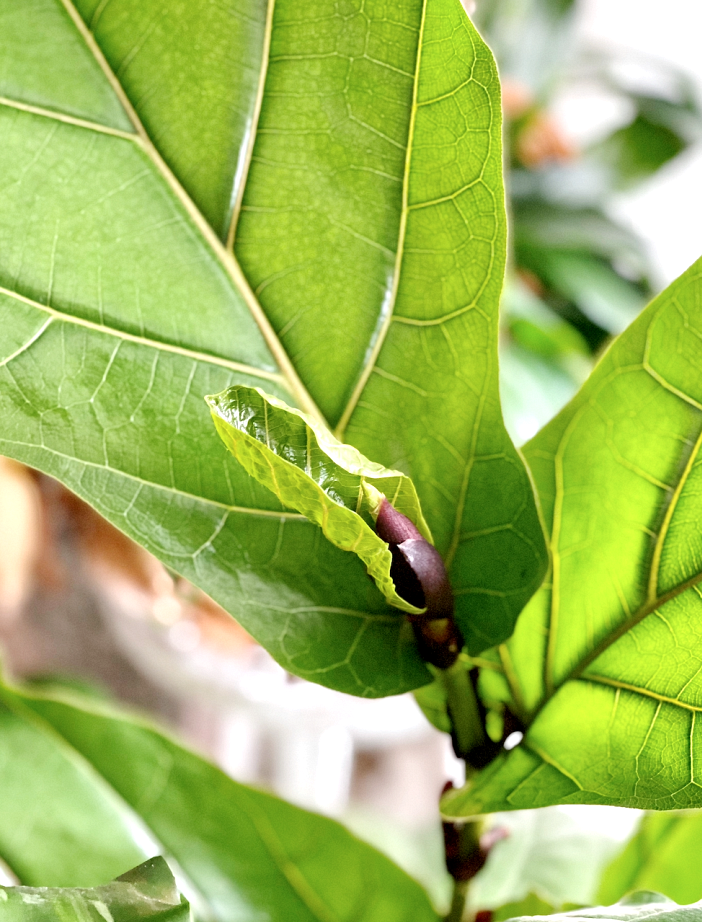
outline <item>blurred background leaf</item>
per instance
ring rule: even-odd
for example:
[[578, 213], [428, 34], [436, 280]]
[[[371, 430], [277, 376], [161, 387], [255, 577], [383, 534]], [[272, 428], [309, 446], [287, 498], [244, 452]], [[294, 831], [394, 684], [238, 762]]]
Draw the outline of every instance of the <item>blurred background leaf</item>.
[[[505, 117], [507, 187], [512, 219], [512, 279], [503, 299], [502, 392], [506, 422], [511, 435], [520, 443], [535, 434], [576, 391], [600, 350], [630, 323], [658, 289], [644, 240], [613, 217], [613, 203], [619, 191], [637, 188], [702, 137], [702, 112], [693, 78], [667, 62], [622, 48], [591, 48], [579, 41], [579, 16], [585, 4], [576, 0], [478, 0], [473, 18], [496, 55], [501, 74]], [[617, 119], [586, 144], [574, 142], [559, 116], [567, 101], [583, 91], [601, 98], [618, 112]], [[553, 335], [556, 318], [579, 335], [581, 361], [564, 360], [563, 347], [544, 354], [545, 339]], [[526, 288], [533, 296], [529, 331], [522, 322]], [[536, 303], [545, 309], [535, 314]]]
[[660, 892], [679, 903], [691, 903], [702, 899], [702, 874], [700, 870], [700, 857], [702, 853], [702, 812], [691, 812], [648, 814], [644, 817], [636, 834], [605, 870], [597, 898], [601, 902], [609, 903], [620, 899], [628, 893], [637, 890], [652, 890]]

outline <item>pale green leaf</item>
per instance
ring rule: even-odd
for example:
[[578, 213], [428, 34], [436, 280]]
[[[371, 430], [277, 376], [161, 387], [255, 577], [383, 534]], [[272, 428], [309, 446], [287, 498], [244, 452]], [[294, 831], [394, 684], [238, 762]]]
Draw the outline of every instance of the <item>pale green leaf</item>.
[[[197, 918], [214, 922], [241, 922], [255, 918], [284, 922], [437, 922], [437, 917], [421, 887], [381, 854], [353, 837], [338, 823], [292, 806], [272, 796], [236, 783], [218, 769], [141, 722], [127, 719], [103, 705], [71, 693], [57, 697], [1, 689], [0, 786], [4, 807], [0, 814], [0, 855], [24, 884], [90, 886], [142, 860], [141, 843], [175, 861]], [[14, 735], [6, 731], [9, 720], [15, 727]]]
[[644, 817], [638, 830], [623, 850], [604, 872], [598, 895], [600, 901], [607, 902], [618, 899], [634, 890], [655, 890], [680, 903], [690, 903], [702, 899], [702, 876], [700, 872], [700, 855], [702, 851], [702, 813], [673, 813], [649, 814]]
[[502, 652], [502, 667], [509, 684], [512, 706], [528, 727], [523, 743], [497, 760], [466, 789], [448, 796], [445, 810], [463, 814], [565, 803], [602, 803], [650, 809], [676, 809], [702, 806], [702, 723], [697, 716], [702, 706], [702, 678], [699, 653], [702, 567], [702, 459], [702, 262], [698, 262], [658, 297], [608, 351], [589, 380], [572, 402], [524, 449], [537, 484], [552, 541], [553, 574], [520, 618], [516, 632]]
[[188, 903], [181, 900], [173, 877], [164, 859], [157, 857], [149, 860], [111, 883], [91, 889], [79, 888], [66, 889], [62, 888], [0, 887], [0, 921], [5, 922], [105, 922], [135, 922], [139, 920], [161, 922], [189, 922], [191, 917]]
[[342, 550], [357, 554], [389, 603], [407, 612], [418, 614], [423, 612], [397, 595], [391, 574], [392, 557], [389, 547], [374, 531], [372, 513], [377, 514], [380, 499], [385, 496], [398, 511], [407, 516], [431, 542], [431, 535], [421, 513], [418, 497], [411, 480], [399, 472], [389, 470], [367, 459], [351, 446], [339, 443], [326, 428], [318, 424], [310, 417], [256, 388], [233, 386], [220, 394], [207, 398], [217, 430], [225, 444], [246, 471], [277, 496], [283, 506], [293, 509], [321, 528], [326, 539]]
[[680, 906], [657, 893], [642, 891], [614, 905], [580, 909], [569, 912], [551, 914], [544, 916], [520, 916], [520, 922], [546, 922], [587, 922], [587, 920], [600, 920], [606, 922], [645, 922], [699, 922], [702, 918], [702, 905], [698, 904]]

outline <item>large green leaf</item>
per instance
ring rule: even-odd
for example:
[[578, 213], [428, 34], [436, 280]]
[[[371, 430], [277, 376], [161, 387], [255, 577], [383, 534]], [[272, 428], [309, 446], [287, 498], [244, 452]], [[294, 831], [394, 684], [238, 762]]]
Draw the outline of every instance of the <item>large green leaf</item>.
[[370, 461], [352, 447], [338, 442], [325, 427], [319, 425], [310, 417], [256, 388], [233, 386], [220, 394], [207, 397], [216, 427], [225, 444], [249, 474], [273, 492], [285, 507], [294, 509], [321, 528], [325, 537], [334, 545], [359, 557], [390, 604], [416, 615], [425, 610], [415, 607], [398, 595], [391, 575], [392, 557], [389, 547], [375, 532], [373, 514], [378, 512], [380, 500], [385, 495], [397, 510], [415, 523], [428, 541], [431, 535], [424, 521], [415, 488], [408, 477]]
[[0, 855], [25, 884], [63, 886], [91, 886], [144, 859], [143, 847], [175, 860], [198, 919], [214, 922], [243, 922], [261, 918], [278, 922], [437, 922], [437, 917], [421, 887], [381, 854], [353, 837], [339, 824], [232, 781], [219, 770], [147, 726], [75, 696], [57, 698], [1, 690], [0, 785], [3, 795], [0, 816]]
[[702, 614], [702, 538], [699, 523], [702, 512], [702, 260], [671, 285], [612, 346], [578, 396], [524, 449], [539, 490], [552, 541], [552, 575], [521, 617], [514, 636], [501, 651], [502, 693], [529, 728], [522, 744], [502, 756], [469, 787], [448, 797], [444, 808], [459, 814], [566, 803], [603, 803], [651, 809], [677, 809], [702, 805], [702, 781], [698, 768], [702, 754], [702, 724], [696, 717], [702, 706], [699, 621]]
[[450, 565], [462, 627], [472, 652], [508, 637], [518, 612], [542, 578], [546, 556], [527, 474], [502, 425], [497, 388], [497, 310], [505, 258], [505, 225], [501, 171], [499, 89], [494, 63], [457, 0], [312, 0], [302, 5], [292, 0], [109, 0], [34, 0], [30, 10], [2, 11], [0, 90], [0, 312], [3, 328], [0, 367], [0, 450], [57, 477], [171, 567], [202, 587], [233, 614], [291, 672], [358, 695], [385, 695], [417, 687], [429, 679], [403, 621], [366, 577], [362, 563], [324, 541], [318, 528], [285, 509], [226, 455], [212, 428], [203, 397], [234, 384], [257, 386], [325, 421], [373, 460], [412, 475], [438, 547]]
[[188, 903], [180, 898], [173, 876], [164, 860], [158, 856], [124, 874], [111, 883], [91, 889], [81, 888], [64, 889], [60, 888], [0, 887], [0, 921], [5, 922], [75, 922], [130, 922], [156, 920], [160, 922], [189, 922], [191, 917]]
[[603, 874], [598, 896], [599, 901], [607, 902], [618, 899], [634, 890], [655, 890], [680, 903], [689, 903], [702, 899], [702, 876], [700, 872], [700, 855], [702, 851], [702, 813], [646, 814], [637, 832]]

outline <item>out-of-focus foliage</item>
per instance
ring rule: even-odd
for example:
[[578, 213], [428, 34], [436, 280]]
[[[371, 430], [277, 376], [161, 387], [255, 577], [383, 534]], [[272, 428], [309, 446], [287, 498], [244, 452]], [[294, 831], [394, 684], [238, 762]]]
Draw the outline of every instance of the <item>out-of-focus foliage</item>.
[[[593, 354], [630, 323], [655, 292], [643, 241], [608, 214], [613, 195], [641, 184], [702, 136], [702, 114], [693, 84], [685, 74], [658, 61], [621, 49], [599, 50], [579, 47], [576, 32], [577, 0], [478, 0], [474, 18], [496, 55], [502, 78], [505, 120], [507, 184], [512, 216], [513, 278], [504, 301], [504, 330], [502, 355], [503, 401], [508, 428], [520, 442], [532, 435], [573, 395], [587, 372], [589, 362], [572, 360], [572, 354]], [[595, 93], [614, 101], [625, 114], [622, 121], [579, 150], [551, 113], [559, 95], [577, 90]], [[558, 335], [559, 347], [544, 353], [544, 340], [552, 337], [556, 317], [579, 336], [572, 340]], [[524, 314], [526, 296], [530, 294], [531, 328], [525, 331]]]
[[692, 812], [650, 814], [645, 816], [636, 834], [604, 872], [597, 900], [604, 902], [620, 899], [631, 891], [645, 889], [658, 891], [680, 903], [690, 903], [702, 899], [702, 874], [700, 870], [700, 856], [702, 852], [702, 813]]

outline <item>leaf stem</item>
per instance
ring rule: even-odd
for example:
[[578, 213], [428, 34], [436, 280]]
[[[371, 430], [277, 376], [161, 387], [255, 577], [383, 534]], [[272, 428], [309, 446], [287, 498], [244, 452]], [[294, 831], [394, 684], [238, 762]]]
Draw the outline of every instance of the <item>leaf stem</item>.
[[454, 744], [458, 755], [465, 760], [471, 751], [485, 742], [485, 733], [473, 685], [465, 665], [460, 658], [446, 670], [438, 670], [447, 695], [447, 706], [453, 727]]
[[445, 917], [445, 922], [462, 922], [465, 909], [466, 900], [470, 882], [469, 880], [454, 880], [454, 882], [451, 906], [448, 913]]

